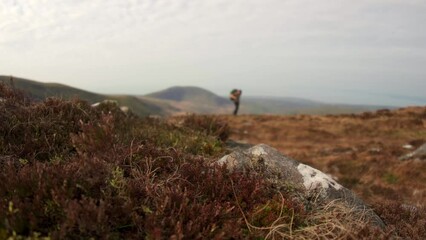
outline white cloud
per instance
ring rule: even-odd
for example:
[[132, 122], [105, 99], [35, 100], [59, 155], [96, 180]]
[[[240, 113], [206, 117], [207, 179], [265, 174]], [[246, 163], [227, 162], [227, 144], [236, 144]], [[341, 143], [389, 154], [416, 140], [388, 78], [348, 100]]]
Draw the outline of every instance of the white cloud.
[[[173, 85], [199, 85], [218, 92], [237, 86], [250, 88], [245, 92], [279, 95], [286, 89], [309, 86], [326, 88], [340, 85], [363, 90], [363, 85], [376, 88], [388, 82], [389, 92], [402, 91], [406, 94], [423, 96], [418, 87], [426, 87], [424, 81], [426, 73], [423, 67], [426, 62], [426, 34], [422, 25], [426, 20], [426, 2], [422, 0], [323, 0], [202, 0], [77, 0], [2, 0], [0, 4], [0, 45], [2, 74], [13, 74], [48, 81], [58, 81], [95, 91], [114, 92], [126, 92], [141, 93], [157, 90]], [[119, 83], [104, 84], [105, 88], [99, 88], [99, 81]], [[401, 80], [409, 84], [400, 90]], [[311, 94], [312, 98], [321, 98], [319, 94]]]

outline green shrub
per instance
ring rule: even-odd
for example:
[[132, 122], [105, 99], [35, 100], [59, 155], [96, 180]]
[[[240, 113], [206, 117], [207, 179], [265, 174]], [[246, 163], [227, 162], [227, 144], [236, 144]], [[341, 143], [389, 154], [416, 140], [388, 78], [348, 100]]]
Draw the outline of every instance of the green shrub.
[[384, 181], [389, 184], [394, 184], [398, 182], [398, 177], [392, 173], [385, 173], [383, 176]]

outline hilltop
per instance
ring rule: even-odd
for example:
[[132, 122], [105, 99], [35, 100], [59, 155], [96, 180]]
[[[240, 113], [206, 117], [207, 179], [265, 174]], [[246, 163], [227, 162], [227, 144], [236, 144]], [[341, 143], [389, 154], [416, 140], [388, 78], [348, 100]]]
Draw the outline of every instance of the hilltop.
[[183, 113], [192, 113], [211, 114], [226, 113], [231, 111], [232, 105], [230, 101], [211, 92], [202, 88], [189, 86], [185, 87], [179, 86], [175, 86], [161, 91], [148, 94], [140, 97], [142, 99], [151, 100], [164, 103], [174, 107], [175, 110], [171, 113], [171, 115]]
[[173, 87], [160, 91], [145, 95], [146, 97], [159, 98], [157, 99], [170, 100], [180, 102], [186, 101], [197, 102], [203, 105], [214, 105], [220, 107], [226, 105], [231, 105], [227, 99], [218, 96], [211, 92], [201, 88], [189, 86], [185, 87], [177, 86]]

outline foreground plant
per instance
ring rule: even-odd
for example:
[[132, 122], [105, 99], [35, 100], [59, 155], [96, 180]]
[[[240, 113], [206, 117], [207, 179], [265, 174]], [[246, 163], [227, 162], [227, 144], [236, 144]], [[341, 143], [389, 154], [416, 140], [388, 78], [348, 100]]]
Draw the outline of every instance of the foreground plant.
[[[362, 219], [355, 217], [351, 210], [342, 208], [337, 202], [327, 205], [316, 204], [309, 208], [295, 198], [290, 188], [278, 190], [264, 179], [259, 172], [232, 173], [223, 168], [211, 164], [226, 151], [224, 142], [229, 134], [226, 124], [211, 116], [187, 116], [180, 125], [166, 120], [146, 118], [141, 119], [131, 114], [125, 114], [116, 106], [107, 104], [98, 108], [92, 108], [86, 102], [75, 100], [48, 99], [42, 102], [31, 102], [18, 92], [0, 84], [0, 152], [0, 239], [162, 239], [166, 238], [181, 239], [266, 239], [289, 238], [301, 239], [324, 238], [353, 238], [377, 231], [363, 226]], [[386, 234], [379, 231], [375, 236]]]

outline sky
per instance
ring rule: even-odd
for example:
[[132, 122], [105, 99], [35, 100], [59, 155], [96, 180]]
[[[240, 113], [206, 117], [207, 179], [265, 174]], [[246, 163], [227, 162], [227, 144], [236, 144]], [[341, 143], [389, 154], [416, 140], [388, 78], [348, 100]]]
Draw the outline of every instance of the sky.
[[99, 93], [143, 95], [173, 86], [199, 86], [224, 97], [234, 88], [243, 89], [243, 95], [297, 97], [326, 102], [360, 104], [404, 106], [409, 105], [426, 105], [426, 0], [202, 0], [0, 0], [0, 75], [12, 75], [44, 82], [56, 82]]

